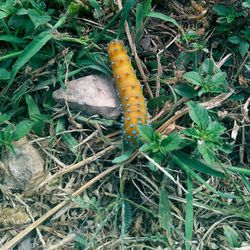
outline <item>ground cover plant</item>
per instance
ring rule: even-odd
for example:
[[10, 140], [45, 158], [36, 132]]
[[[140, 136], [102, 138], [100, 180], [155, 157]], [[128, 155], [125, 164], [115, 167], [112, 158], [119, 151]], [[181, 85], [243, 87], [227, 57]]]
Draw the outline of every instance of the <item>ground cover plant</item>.
[[[0, 0], [0, 146], [1, 150], [0, 173], [0, 249], [9, 249], [97, 249], [250, 249], [250, 117], [249, 113], [250, 99], [250, 60], [249, 55], [250, 33], [249, 24], [250, 0], [235, 1], [135, 0], [53, 0]], [[96, 115], [90, 116], [70, 108], [66, 103], [62, 108], [52, 97], [52, 92], [61, 87], [65, 89], [68, 81], [96, 73], [111, 78], [112, 73], [106, 50], [108, 43], [115, 39], [122, 40], [126, 46], [138, 78], [142, 85], [150, 119], [150, 125], [139, 125], [140, 140], [137, 145], [126, 146], [122, 137], [121, 119], [113, 120]], [[15, 153], [15, 145], [24, 138], [40, 152], [44, 160], [46, 169], [27, 190], [14, 189], [6, 185], [5, 179], [9, 174], [5, 158]]]

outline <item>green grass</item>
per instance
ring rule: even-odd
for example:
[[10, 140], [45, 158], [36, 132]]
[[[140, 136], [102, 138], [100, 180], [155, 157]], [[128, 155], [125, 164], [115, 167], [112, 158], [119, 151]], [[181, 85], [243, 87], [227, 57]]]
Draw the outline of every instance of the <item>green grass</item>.
[[[21, 0], [0, 0], [0, 144], [2, 155], [0, 166], [0, 210], [4, 207], [20, 207], [36, 220], [48, 212], [52, 213], [30, 236], [31, 243], [44, 248], [62, 247], [68, 249], [182, 249], [230, 249], [236, 247], [250, 246], [250, 170], [249, 165], [250, 153], [250, 127], [249, 102], [250, 70], [249, 45], [250, 41], [249, 18], [250, 5], [248, 0], [238, 1], [232, 4], [192, 1], [164, 1], [64, 0], [49, 1]], [[152, 118], [152, 126], [140, 126], [140, 142], [136, 148], [127, 149], [122, 140], [119, 120], [115, 121], [97, 116], [91, 117], [67, 107], [60, 107], [52, 98], [53, 91], [61, 87], [66, 88], [67, 81], [94, 74], [112, 77], [105, 46], [113, 39], [120, 39], [124, 41], [139, 79], [144, 87], [143, 91], [148, 103], [148, 111]], [[3, 181], [4, 175], [8, 174], [8, 169], [2, 163], [4, 157], [14, 150], [16, 142], [25, 136], [42, 154], [50, 174], [40, 189], [26, 193], [19, 190], [9, 190]], [[10, 242], [14, 235], [30, 226], [3, 221], [0, 217], [0, 249]], [[120, 171], [113, 172], [91, 185], [75, 199], [70, 195], [84, 184], [115, 164], [120, 164]], [[58, 211], [52, 211], [57, 204], [63, 204], [64, 208]], [[123, 9], [118, 8], [117, 3], [123, 2]], [[24, 234], [18, 240], [24, 240]]]

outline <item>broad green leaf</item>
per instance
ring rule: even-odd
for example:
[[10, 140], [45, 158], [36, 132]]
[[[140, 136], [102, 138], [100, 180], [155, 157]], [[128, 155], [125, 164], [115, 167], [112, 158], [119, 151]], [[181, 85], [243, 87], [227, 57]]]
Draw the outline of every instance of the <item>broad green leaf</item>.
[[162, 95], [151, 99], [148, 101], [148, 105], [147, 105], [150, 111], [151, 110], [156, 108], [160, 108], [164, 106], [166, 102], [167, 101], [169, 100], [169, 96], [167, 95]]
[[168, 232], [170, 232], [171, 218], [171, 213], [170, 204], [167, 192], [164, 186], [165, 185], [161, 185], [160, 193], [159, 208], [159, 222], [162, 228]]
[[219, 5], [215, 5], [213, 8], [213, 9], [216, 13], [217, 15], [222, 16], [227, 16], [229, 11], [229, 9], [224, 5], [218, 4]]
[[192, 191], [192, 180], [188, 174], [187, 182], [188, 192], [186, 195], [186, 199], [185, 218], [185, 236], [186, 242], [185, 247], [186, 245], [186, 250], [190, 250], [191, 248], [191, 243], [193, 231], [193, 196]]
[[153, 151], [154, 148], [153, 148], [152, 144], [145, 144], [140, 147], [140, 151], [145, 152], [149, 151]]
[[239, 49], [239, 51], [242, 57], [244, 57], [247, 53], [249, 49], [249, 43], [247, 41], [243, 40], [240, 42]]
[[210, 167], [211, 166], [207, 165], [200, 161], [196, 159], [192, 158], [187, 154], [182, 152], [176, 152], [172, 153], [173, 156], [175, 161], [180, 164], [192, 169], [193, 169], [202, 173], [208, 174], [208, 175], [217, 177], [221, 178], [225, 178], [225, 176], [222, 172]]
[[28, 8], [27, 13], [31, 20], [34, 25], [35, 29], [36, 28], [40, 25], [42, 25], [48, 23], [51, 19], [51, 17], [47, 15], [41, 15], [34, 9], [29, 9]]
[[236, 248], [240, 247], [241, 245], [240, 241], [239, 240], [239, 236], [237, 232], [233, 228], [228, 225], [224, 225], [223, 227], [224, 231], [224, 235], [227, 242], [229, 246], [229, 247]]
[[170, 152], [174, 150], [180, 149], [180, 145], [181, 139], [178, 133], [177, 132], [173, 132], [170, 134], [165, 138], [161, 141], [161, 146], [163, 153]]
[[0, 10], [0, 19], [4, 19], [3, 18], [7, 17], [7, 14], [4, 12]]
[[153, 141], [155, 137], [154, 133], [155, 135], [155, 133], [152, 127], [145, 125], [138, 125], [137, 127], [142, 138], [144, 140], [147, 142], [149, 142], [149, 143]]
[[212, 144], [209, 144], [203, 141], [198, 141], [198, 142], [197, 146], [198, 150], [202, 156], [205, 160], [207, 162], [211, 164], [214, 164], [215, 163], [217, 158], [216, 159], [216, 154], [215, 154], [216, 152]]
[[21, 44], [25, 43], [25, 40], [22, 39], [16, 36], [8, 34], [9, 35], [0, 35], [0, 41], [3, 41], [12, 43]]
[[196, 97], [197, 95], [197, 91], [195, 90], [190, 86], [182, 84], [178, 85], [174, 88], [175, 92], [181, 96], [187, 98], [191, 98], [189, 99]]
[[198, 133], [197, 129], [193, 128], [189, 128], [185, 129], [181, 132], [184, 134], [193, 138], [195, 138], [195, 139], [200, 137], [199, 133]]
[[180, 29], [180, 27], [178, 23], [177, 24], [176, 20], [171, 17], [159, 12], [151, 11], [153, 12], [149, 12], [147, 16], [150, 17], [157, 18], [167, 22], [169, 22], [173, 24]]
[[27, 15], [28, 14], [27, 9], [23, 8], [20, 8], [17, 12], [16, 14], [19, 15]]
[[189, 108], [189, 115], [195, 124], [202, 130], [206, 130], [208, 126], [209, 122], [209, 118], [207, 110], [204, 107], [197, 103], [192, 101], [189, 101], [187, 104]]
[[8, 80], [10, 78], [10, 74], [9, 71], [5, 70], [7, 69], [1, 68], [0, 69], [0, 80]]
[[210, 122], [207, 128], [208, 134], [209, 132], [209, 137], [212, 137], [214, 141], [222, 135], [226, 129], [222, 124], [216, 121], [211, 121], [213, 122]]
[[0, 117], [0, 124], [1, 124], [6, 121], [10, 120], [11, 116], [9, 114], [3, 113], [5, 114], [1, 114]]
[[17, 125], [13, 132], [12, 136], [12, 140], [16, 141], [22, 138], [28, 134], [31, 130], [33, 126], [33, 122], [29, 120], [24, 120], [17, 124]]
[[[21, 68], [23, 66], [43, 47], [52, 37], [52, 33], [47, 31], [45, 31], [41, 33], [30, 42], [25, 48], [18, 58], [12, 69], [11, 73], [11, 77], [9, 83], [8, 82], [8, 87], [11, 85], [16, 75]], [[8, 88], [6, 89], [5, 87], [5, 92], [6, 92]]]
[[238, 36], [232, 36], [228, 38], [228, 41], [233, 44], [239, 44], [241, 42], [241, 38]]
[[131, 146], [130, 150], [128, 150], [122, 153], [122, 155], [115, 158], [112, 162], [112, 163], [116, 164], [124, 162], [129, 159], [132, 154], [134, 151], [134, 150]]
[[213, 59], [209, 58], [208, 58], [203, 61], [205, 62], [203, 62], [201, 67], [203, 72], [207, 74], [208, 75], [212, 75], [215, 67], [215, 63]]
[[218, 86], [219, 85], [220, 85], [225, 82], [226, 78], [226, 73], [224, 72], [218, 72], [218, 73], [213, 76], [212, 75], [211, 81], [212, 83]]
[[200, 86], [202, 86], [203, 80], [199, 73], [194, 71], [190, 71], [192, 72], [187, 72], [183, 74], [183, 78], [192, 84]]

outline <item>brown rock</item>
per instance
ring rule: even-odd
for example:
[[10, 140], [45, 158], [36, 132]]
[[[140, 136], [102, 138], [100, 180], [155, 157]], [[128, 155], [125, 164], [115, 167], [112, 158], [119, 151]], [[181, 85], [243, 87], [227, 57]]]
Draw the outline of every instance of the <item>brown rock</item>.
[[4, 184], [8, 186], [9, 188], [14, 189], [25, 191], [29, 191], [33, 188], [39, 185], [47, 176], [48, 172], [44, 170], [45, 163], [43, 159], [37, 150], [30, 144], [29, 145], [28, 141], [24, 138], [12, 144], [15, 151], [9, 151], [3, 155], [2, 160], [5, 170], [4, 180]]
[[75, 110], [80, 111], [89, 115], [99, 114], [107, 118], [111, 118], [115, 119], [120, 115], [119, 104], [119, 100], [117, 96], [113, 81], [106, 78], [107, 77], [96, 75], [90, 75], [85, 77], [84, 77], [71, 81], [66, 84], [66, 90], [61, 89], [61, 88], [53, 92], [53, 97], [55, 101], [61, 104], [65, 104], [65, 98], [69, 106], [69, 107]]

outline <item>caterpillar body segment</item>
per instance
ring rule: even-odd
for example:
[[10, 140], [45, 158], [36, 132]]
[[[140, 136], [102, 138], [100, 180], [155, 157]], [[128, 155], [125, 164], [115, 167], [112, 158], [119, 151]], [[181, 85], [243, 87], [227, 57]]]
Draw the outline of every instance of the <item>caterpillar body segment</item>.
[[108, 45], [107, 50], [113, 73], [113, 75], [119, 94], [121, 100], [124, 117], [124, 137], [125, 141], [129, 143], [136, 144], [139, 133], [136, 125], [143, 124], [148, 124], [148, 116], [145, 98], [144, 98], [139, 80], [137, 78], [134, 70], [132, 66], [131, 61], [127, 54], [127, 51], [122, 41], [118, 40], [112, 40]]

